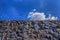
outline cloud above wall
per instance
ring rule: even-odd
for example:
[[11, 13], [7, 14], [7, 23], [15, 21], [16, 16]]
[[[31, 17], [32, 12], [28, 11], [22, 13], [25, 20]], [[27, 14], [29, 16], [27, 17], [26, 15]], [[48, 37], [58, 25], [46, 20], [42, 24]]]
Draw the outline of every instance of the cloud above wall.
[[55, 16], [51, 16], [51, 13], [50, 15], [49, 13], [47, 18], [44, 12], [36, 12], [36, 8], [35, 10], [34, 8], [32, 12], [29, 12], [27, 19], [28, 18], [31, 20], [57, 20], [57, 17]]

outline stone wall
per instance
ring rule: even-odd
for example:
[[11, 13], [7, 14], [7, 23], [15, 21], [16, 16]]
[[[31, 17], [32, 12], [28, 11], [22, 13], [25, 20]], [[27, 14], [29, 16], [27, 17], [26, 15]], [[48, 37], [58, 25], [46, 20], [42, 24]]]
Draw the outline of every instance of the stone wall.
[[60, 21], [48, 21], [50, 20], [42, 21], [27, 21], [21, 20], [17, 21], [13, 20], [14, 21], [0, 21], [0, 40], [60, 40]]

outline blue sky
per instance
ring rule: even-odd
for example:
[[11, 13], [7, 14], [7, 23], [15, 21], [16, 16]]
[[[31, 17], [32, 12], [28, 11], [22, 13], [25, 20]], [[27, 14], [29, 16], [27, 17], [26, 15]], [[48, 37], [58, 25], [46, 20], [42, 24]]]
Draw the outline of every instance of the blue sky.
[[47, 15], [50, 14], [58, 17], [58, 20], [60, 20], [60, 0], [0, 0], [0, 20], [28, 20], [27, 15], [28, 17], [29, 12], [33, 10], [34, 9], [35, 9], [39, 12], [43, 12]]

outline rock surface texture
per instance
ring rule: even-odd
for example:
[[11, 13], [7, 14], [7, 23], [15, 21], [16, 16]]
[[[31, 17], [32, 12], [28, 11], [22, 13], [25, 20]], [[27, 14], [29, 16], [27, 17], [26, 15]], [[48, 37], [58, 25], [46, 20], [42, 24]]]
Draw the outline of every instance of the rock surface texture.
[[46, 20], [44, 21], [28, 21], [22, 20], [18, 21], [12, 20], [14, 21], [0, 21], [0, 40], [60, 40], [60, 21], [57, 20], [53, 21]]

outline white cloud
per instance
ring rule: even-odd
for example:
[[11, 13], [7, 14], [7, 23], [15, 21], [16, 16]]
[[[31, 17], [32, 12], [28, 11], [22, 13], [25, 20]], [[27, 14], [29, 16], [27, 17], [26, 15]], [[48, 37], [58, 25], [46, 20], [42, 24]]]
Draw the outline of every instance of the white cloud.
[[53, 16], [50, 15], [52, 14], [49, 14], [48, 19], [49, 20], [57, 20], [57, 17]]
[[29, 18], [31, 19], [29, 20], [57, 20], [57, 17], [53, 16], [52, 17], [50, 13], [49, 15], [46, 19], [46, 17], [45, 13], [41, 12], [43, 13], [38, 12], [37, 13], [35, 8], [32, 12], [29, 12], [28, 17]]

